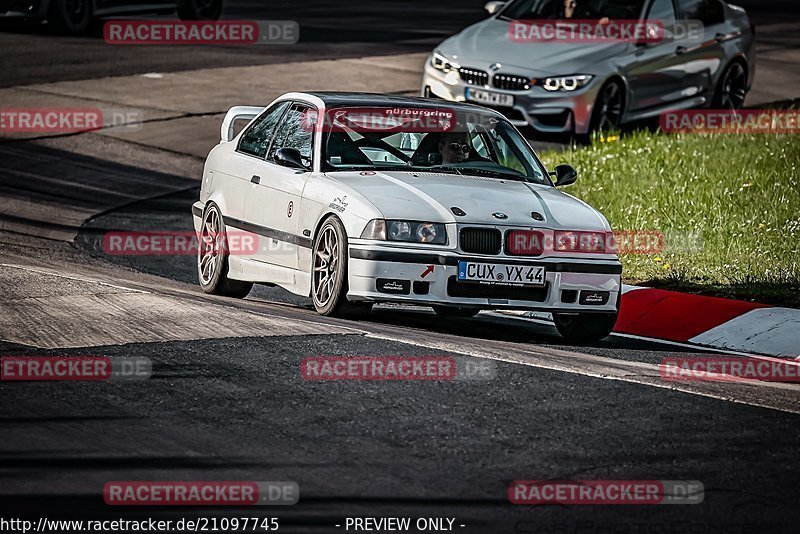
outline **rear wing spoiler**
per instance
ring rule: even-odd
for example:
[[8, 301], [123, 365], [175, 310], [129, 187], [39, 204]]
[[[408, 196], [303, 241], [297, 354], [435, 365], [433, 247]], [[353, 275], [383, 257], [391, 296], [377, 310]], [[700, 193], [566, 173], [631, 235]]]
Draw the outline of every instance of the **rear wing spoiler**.
[[246, 106], [234, 106], [228, 110], [222, 123], [220, 133], [221, 142], [226, 142], [231, 141], [234, 137], [234, 125], [237, 120], [244, 120], [251, 121], [263, 112], [264, 107]]

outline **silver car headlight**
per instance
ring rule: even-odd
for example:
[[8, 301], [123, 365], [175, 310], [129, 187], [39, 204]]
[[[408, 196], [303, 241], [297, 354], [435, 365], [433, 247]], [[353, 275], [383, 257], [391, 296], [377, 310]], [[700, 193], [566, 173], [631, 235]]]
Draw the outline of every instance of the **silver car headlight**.
[[548, 77], [541, 81], [541, 84], [544, 89], [551, 92], [562, 91], [571, 92], [585, 86], [592, 80], [593, 76], [583, 74], [581, 75], [576, 75], [552, 77]]
[[448, 58], [442, 54], [436, 51], [434, 51], [431, 57], [430, 64], [436, 69], [445, 73], [458, 71], [460, 69], [460, 65], [453, 60]]
[[361, 239], [368, 239], [433, 244], [447, 244], [447, 237], [445, 224], [439, 223], [424, 222], [414, 221], [374, 219], [367, 224], [361, 235]]

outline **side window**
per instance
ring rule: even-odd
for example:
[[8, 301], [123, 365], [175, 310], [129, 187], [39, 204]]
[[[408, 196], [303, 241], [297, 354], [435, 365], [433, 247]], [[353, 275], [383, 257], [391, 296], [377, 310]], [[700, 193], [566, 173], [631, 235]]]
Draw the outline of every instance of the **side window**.
[[272, 160], [278, 149], [288, 147], [297, 149], [303, 158], [303, 163], [310, 167], [312, 160], [313, 136], [313, 124], [315, 120], [309, 120], [309, 117], [315, 117], [317, 112], [313, 107], [295, 102], [287, 112], [278, 129], [267, 159]]
[[275, 127], [290, 102], [281, 102], [276, 104], [266, 111], [245, 131], [240, 139], [238, 150], [245, 153], [262, 158], [266, 155], [266, 152], [272, 139]]
[[720, 0], [678, 0], [678, 5], [681, 19], [699, 20], [706, 26], [724, 22], [724, 11]]
[[488, 148], [481, 135], [474, 131], [469, 132], [470, 142], [474, 151], [481, 157], [488, 159], [492, 159], [490, 154]]
[[660, 21], [665, 26], [669, 26], [674, 24], [676, 19], [674, 8], [672, 0], [655, 0], [651, 6], [648, 14], [646, 18], [652, 21]]

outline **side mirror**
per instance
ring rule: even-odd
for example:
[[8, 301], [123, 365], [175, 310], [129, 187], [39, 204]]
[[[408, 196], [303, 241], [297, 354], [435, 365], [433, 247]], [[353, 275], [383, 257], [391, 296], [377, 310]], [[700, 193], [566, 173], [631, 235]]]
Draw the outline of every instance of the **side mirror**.
[[648, 27], [646, 30], [646, 35], [634, 41], [635, 45], [640, 48], [644, 48], [650, 45], [662, 43], [668, 43], [674, 41], [674, 32], [673, 34], [674, 27], [665, 25], [660, 28], [660, 33], [657, 29]]
[[555, 171], [549, 174], [556, 176], [555, 185], [556, 187], [560, 187], [572, 184], [577, 180], [578, 175], [576, 170], [571, 165], [563, 164], [555, 167]]
[[307, 166], [302, 161], [302, 157], [300, 153], [297, 149], [289, 147], [285, 147], [277, 150], [275, 154], [275, 162], [280, 165], [286, 167], [307, 170]]
[[507, 3], [504, 1], [498, 1], [494, 0], [486, 3], [484, 8], [488, 13], [493, 15], [499, 11]]

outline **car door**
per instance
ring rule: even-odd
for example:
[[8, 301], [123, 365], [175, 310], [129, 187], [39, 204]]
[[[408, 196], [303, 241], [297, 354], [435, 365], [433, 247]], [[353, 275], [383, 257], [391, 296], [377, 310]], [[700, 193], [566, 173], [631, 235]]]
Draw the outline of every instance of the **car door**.
[[[312, 105], [295, 101], [286, 111], [277, 129], [265, 159], [259, 162], [254, 171], [255, 182], [245, 200], [245, 218], [249, 227], [260, 234], [260, 252], [252, 259], [294, 269], [298, 269], [298, 248], [307, 243], [307, 239], [299, 234], [299, 214], [300, 202], [304, 186], [310, 175], [313, 158], [313, 130], [307, 121], [309, 114], [318, 111]], [[275, 156], [278, 150], [285, 147], [297, 149], [307, 164], [307, 169], [290, 168], [276, 163]]]
[[664, 29], [664, 39], [659, 42], [635, 44], [630, 61], [627, 67], [627, 76], [629, 87], [629, 103], [627, 107], [629, 112], [641, 111], [678, 101], [684, 98], [684, 82], [685, 72], [683, 66], [683, 60], [677, 52], [679, 44], [672, 38], [675, 32], [677, 19], [675, 7], [672, 0], [653, 0], [646, 11], [645, 19], [649, 21], [660, 21]]
[[235, 152], [231, 151], [222, 164], [214, 170], [213, 188], [223, 190], [224, 198], [223, 213], [226, 219], [226, 225], [241, 230], [244, 218], [245, 200], [251, 189], [251, 180], [257, 169], [258, 164], [265, 158], [276, 127], [291, 102], [285, 101], [276, 103], [268, 108], [248, 126], [239, 138]]
[[678, 8], [679, 20], [684, 23], [697, 22], [701, 23], [703, 27], [703, 35], [686, 43], [681, 55], [682, 67], [685, 74], [684, 90], [688, 96], [705, 96], [707, 101], [712, 100], [715, 89], [715, 81], [719, 72], [725, 66], [725, 57], [724, 42], [726, 33], [724, 15], [724, 11], [721, 0], [676, 0]]

